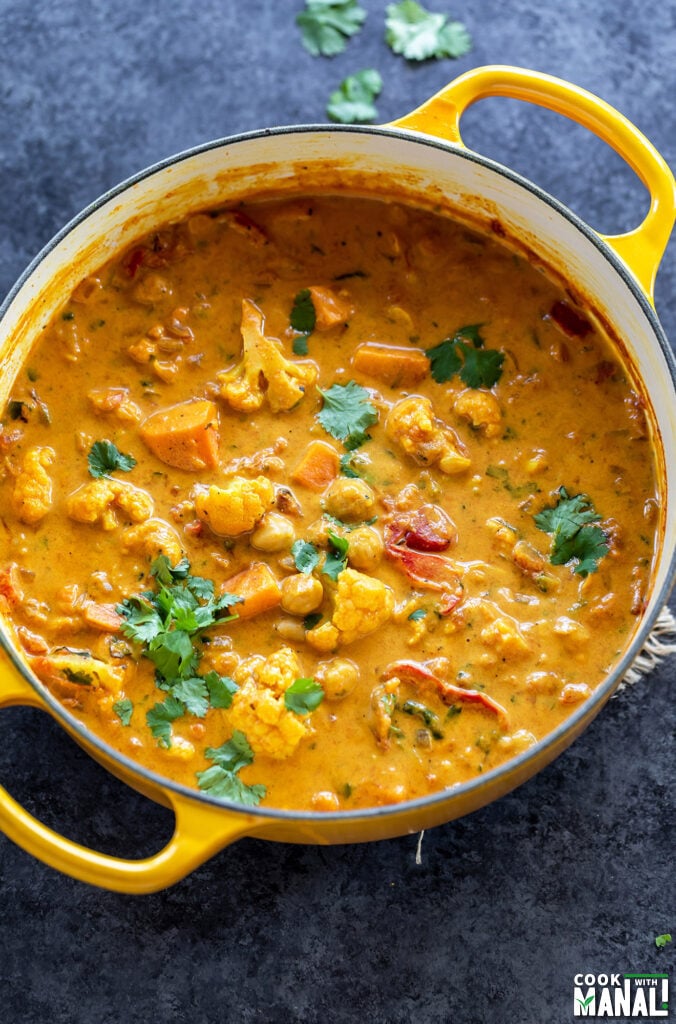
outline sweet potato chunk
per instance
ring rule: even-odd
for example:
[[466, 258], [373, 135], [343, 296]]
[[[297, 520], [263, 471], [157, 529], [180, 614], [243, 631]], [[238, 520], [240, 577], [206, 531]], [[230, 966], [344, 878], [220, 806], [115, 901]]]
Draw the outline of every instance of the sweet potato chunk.
[[228, 593], [235, 594], [242, 598], [242, 602], [232, 606], [232, 612], [237, 614], [240, 619], [247, 619], [276, 607], [281, 601], [281, 589], [277, 580], [268, 566], [262, 562], [252, 562], [247, 568], [229, 579], [223, 585], [223, 590]]
[[326, 331], [339, 324], [347, 322], [354, 312], [352, 305], [346, 297], [337, 295], [330, 288], [319, 286], [311, 286], [309, 290], [311, 295], [316, 317], [315, 330], [320, 331]]
[[193, 399], [158, 411], [150, 415], [140, 427], [141, 437], [152, 453], [165, 464], [179, 469], [193, 471], [209, 468], [215, 468], [218, 464], [218, 413], [215, 404], [205, 399]]
[[313, 491], [321, 492], [339, 475], [340, 463], [339, 456], [335, 449], [326, 442], [315, 440], [309, 443], [300, 462], [292, 474], [292, 479]]
[[353, 365], [356, 370], [393, 387], [407, 387], [419, 382], [429, 373], [430, 363], [423, 351], [413, 348], [383, 345], [375, 343], [366, 343], [357, 348], [353, 357]]

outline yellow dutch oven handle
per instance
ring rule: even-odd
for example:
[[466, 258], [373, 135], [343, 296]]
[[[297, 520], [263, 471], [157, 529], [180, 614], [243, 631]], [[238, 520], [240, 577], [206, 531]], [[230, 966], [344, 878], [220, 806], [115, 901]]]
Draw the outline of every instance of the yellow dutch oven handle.
[[[138, 860], [127, 860], [98, 853], [60, 835], [40, 822], [16, 802], [4, 788], [0, 787], [0, 831], [29, 853], [50, 866], [81, 881], [104, 888], [129, 894], [141, 894], [159, 891], [180, 880], [225, 846], [246, 834], [251, 834], [256, 820], [245, 812], [229, 815], [226, 809], [200, 805], [169, 790], [161, 791], [172, 807], [176, 821], [174, 833], [168, 844], [154, 856]], [[19, 705], [45, 708], [38, 695], [9, 665], [4, 654], [0, 651], [0, 708]]]
[[563, 80], [538, 72], [507, 66], [496, 65], [478, 68], [463, 74], [417, 109], [392, 124], [396, 127], [416, 130], [463, 146], [459, 125], [461, 116], [470, 105], [480, 99], [499, 96], [527, 101], [566, 116], [589, 129], [614, 149], [632, 168], [647, 188], [650, 195], [650, 208], [643, 222], [634, 230], [621, 234], [601, 237], [619, 256], [632, 272], [652, 303], [655, 276], [672, 230], [676, 213], [676, 184], [671, 170], [658, 152], [639, 130], [612, 106], [594, 95]]

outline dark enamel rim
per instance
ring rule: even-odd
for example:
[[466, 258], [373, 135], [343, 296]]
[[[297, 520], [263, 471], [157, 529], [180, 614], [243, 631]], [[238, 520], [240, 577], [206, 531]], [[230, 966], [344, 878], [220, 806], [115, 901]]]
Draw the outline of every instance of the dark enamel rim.
[[[67, 722], [69, 728], [81, 738], [84, 744], [95, 748], [153, 787], [173, 792], [184, 798], [256, 818], [285, 822], [352, 821], [393, 817], [453, 802], [478, 790], [497, 788], [502, 779], [526, 770], [525, 781], [537, 772], [537, 768], [528, 772], [528, 763], [541, 761], [548, 748], [555, 746], [587, 719], [591, 720], [615, 689], [645, 642], [671, 592], [676, 574], [676, 548], [671, 554], [667, 577], [657, 596], [653, 612], [642, 623], [627, 651], [607, 678], [571, 716], [534, 746], [477, 779], [419, 798], [388, 806], [335, 812], [296, 811], [262, 807], [251, 807], [212, 797], [199, 790], [190, 788], [149, 770], [108, 745], [67, 711], [36, 678], [31, 675], [17, 654], [4, 628], [0, 626], [0, 641], [15, 668], [57, 717]], [[213, 141], [181, 152], [152, 165], [125, 180], [87, 206], [58, 232], [43, 248], [24, 271], [0, 306], [0, 325], [15, 297], [43, 260], [79, 225], [108, 202], [120, 196], [132, 186], [171, 166], [208, 151], [270, 137], [312, 133], [373, 134], [401, 140], [403, 144], [437, 149], [490, 170], [524, 189], [570, 222], [607, 260], [637, 301], [649, 324], [668, 365], [676, 400], [676, 360], [653, 308], [628, 268], [598, 234], [568, 208], [534, 183], [497, 162], [451, 143], [398, 128], [331, 125], [321, 124], [281, 127], [249, 132]]]

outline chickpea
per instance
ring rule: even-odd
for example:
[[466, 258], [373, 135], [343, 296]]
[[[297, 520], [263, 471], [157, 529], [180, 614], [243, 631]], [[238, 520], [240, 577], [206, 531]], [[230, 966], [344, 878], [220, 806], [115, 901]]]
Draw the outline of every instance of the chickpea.
[[305, 635], [306, 631], [303, 622], [297, 619], [285, 618], [276, 623], [274, 627], [275, 631], [281, 636], [283, 640], [293, 643], [303, 643], [305, 639]]
[[374, 528], [367, 526], [361, 526], [353, 530], [349, 535], [348, 563], [355, 569], [367, 572], [373, 571], [381, 560], [384, 550], [384, 542], [379, 532]]
[[349, 695], [355, 688], [359, 680], [359, 670], [356, 664], [347, 658], [335, 658], [327, 661], [320, 662], [315, 673], [316, 680], [322, 686], [327, 701], [338, 701]]
[[358, 478], [338, 478], [329, 486], [323, 498], [323, 506], [327, 512], [342, 520], [349, 521], [357, 521], [367, 519], [372, 512], [375, 501], [375, 496], [371, 487], [364, 481]]
[[335, 792], [326, 790], [328, 791], [319, 791], [312, 795], [312, 809], [318, 811], [335, 811], [340, 809], [340, 800]]
[[329, 540], [329, 530], [333, 529], [330, 522], [322, 517], [309, 524], [305, 531], [305, 536], [308, 541], [319, 547], [327, 547]]
[[289, 548], [295, 539], [295, 531], [293, 525], [288, 518], [278, 513], [272, 511], [265, 514], [251, 536], [251, 545], [258, 550], [271, 553]]
[[317, 610], [323, 601], [324, 593], [321, 582], [310, 574], [298, 573], [284, 579], [281, 584], [282, 597], [281, 604], [283, 610], [290, 614], [303, 616]]

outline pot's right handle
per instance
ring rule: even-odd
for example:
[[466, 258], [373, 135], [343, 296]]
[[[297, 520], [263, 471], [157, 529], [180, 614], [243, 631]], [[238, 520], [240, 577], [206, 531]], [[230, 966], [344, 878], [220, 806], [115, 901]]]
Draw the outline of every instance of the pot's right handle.
[[461, 116], [468, 107], [479, 99], [499, 96], [527, 101], [559, 113], [588, 128], [609, 145], [629, 164], [648, 189], [650, 196], [650, 209], [644, 220], [636, 229], [619, 235], [601, 236], [628, 266], [652, 303], [655, 276], [672, 230], [676, 213], [676, 185], [672, 172], [660, 154], [639, 130], [617, 110], [591, 93], [568, 82], [540, 72], [507, 66], [496, 65], [477, 68], [460, 76], [417, 109], [395, 122], [391, 126], [417, 130], [463, 146], [459, 125]]

